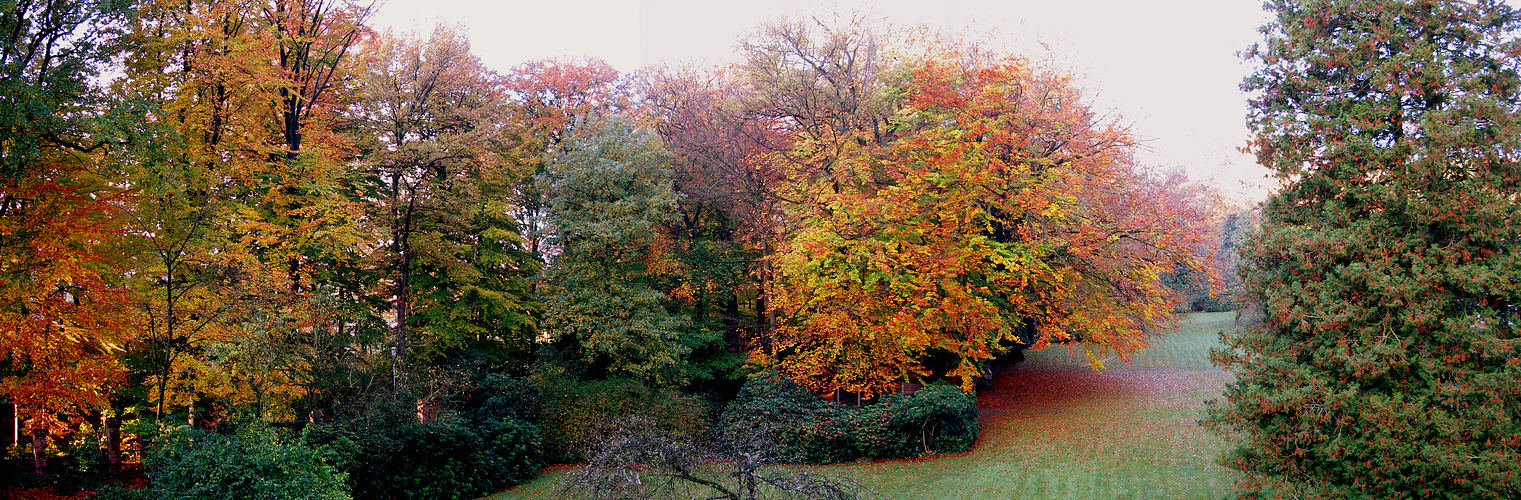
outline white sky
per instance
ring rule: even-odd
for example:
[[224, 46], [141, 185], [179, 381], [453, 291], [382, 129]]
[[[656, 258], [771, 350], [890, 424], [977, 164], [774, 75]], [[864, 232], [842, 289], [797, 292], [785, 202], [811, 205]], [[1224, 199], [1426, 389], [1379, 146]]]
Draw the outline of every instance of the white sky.
[[1250, 156], [1237, 151], [1246, 141], [1245, 96], [1237, 87], [1250, 68], [1235, 55], [1260, 37], [1255, 29], [1266, 20], [1258, 0], [846, 0], [819, 2], [792, 0], [383, 0], [372, 25], [425, 32], [438, 22], [463, 25], [475, 51], [486, 64], [502, 72], [524, 61], [553, 57], [599, 57], [624, 72], [652, 64], [719, 63], [734, 59], [738, 40], [769, 19], [857, 12], [900, 25], [922, 24], [979, 39], [990, 38], [1015, 53], [1037, 60], [1051, 60], [1058, 67], [1080, 76], [1095, 105], [1121, 117], [1146, 144], [1138, 159], [1145, 164], [1165, 168], [1183, 168], [1189, 175], [1244, 200], [1261, 200], [1272, 184]]

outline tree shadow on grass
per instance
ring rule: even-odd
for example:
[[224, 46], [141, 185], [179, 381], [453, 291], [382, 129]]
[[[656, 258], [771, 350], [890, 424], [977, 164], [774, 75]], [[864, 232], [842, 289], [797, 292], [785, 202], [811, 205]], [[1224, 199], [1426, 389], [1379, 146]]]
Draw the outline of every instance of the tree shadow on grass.
[[1135, 393], [1133, 385], [1123, 374], [1130, 371], [1098, 372], [1087, 369], [1036, 367], [1022, 367], [1002, 374], [993, 380], [991, 387], [979, 394], [978, 407], [984, 415], [1029, 412], [1047, 408], [1066, 408], [1077, 402], [1100, 398], [1121, 398]]

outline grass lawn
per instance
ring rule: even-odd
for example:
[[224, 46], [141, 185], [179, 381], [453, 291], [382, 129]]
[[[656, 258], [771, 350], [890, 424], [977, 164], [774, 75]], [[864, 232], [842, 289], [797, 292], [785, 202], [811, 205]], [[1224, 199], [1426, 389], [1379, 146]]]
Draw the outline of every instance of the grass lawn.
[[[993, 388], [979, 394], [982, 430], [976, 448], [965, 454], [922, 459], [819, 466], [825, 470], [854, 477], [881, 498], [1219, 498], [1237, 477], [1214, 461], [1226, 444], [1196, 424], [1206, 399], [1218, 398], [1230, 376], [1209, 365], [1208, 350], [1218, 343], [1217, 333], [1234, 327], [1234, 313], [1192, 314], [1130, 363], [1110, 359], [1104, 372], [1090, 371], [1084, 354], [1057, 347], [1028, 355], [1028, 361], [996, 378]], [[530, 482], [491, 498], [553, 498], [561, 472], [548, 472]]]

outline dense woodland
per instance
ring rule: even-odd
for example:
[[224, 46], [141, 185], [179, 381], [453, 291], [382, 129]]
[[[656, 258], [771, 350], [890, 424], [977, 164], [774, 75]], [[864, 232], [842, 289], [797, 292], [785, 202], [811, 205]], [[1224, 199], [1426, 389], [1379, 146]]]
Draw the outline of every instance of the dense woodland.
[[[1286, 184], [1262, 212], [1234, 207], [1216, 192], [1133, 160], [1138, 144], [1119, 116], [1092, 108], [1070, 75], [1027, 59], [921, 29], [874, 29], [860, 20], [786, 20], [763, 25], [739, 43], [738, 63], [720, 67], [650, 68], [626, 75], [597, 60], [542, 60], [499, 71], [484, 66], [455, 28], [399, 34], [367, 28], [368, 5], [341, 0], [130, 1], [0, 0], [0, 392], [14, 407], [38, 474], [84, 485], [141, 458], [159, 495], [253, 495], [208, 487], [281, 481], [318, 497], [470, 497], [530, 479], [541, 463], [606, 459], [593, 439], [622, 424], [691, 440], [746, 433], [776, 461], [830, 461], [966, 450], [977, 438], [974, 386], [1028, 350], [1059, 345], [1086, 352], [1094, 367], [1136, 354], [1182, 310], [1233, 309], [1244, 276], [1250, 308], [1266, 312], [1266, 326], [1231, 339], [1218, 361], [1242, 378], [1211, 411], [1208, 424], [1246, 443], [1231, 466], [1311, 492], [1395, 491], [1454, 470], [1479, 495], [1515, 493], [1517, 381], [1518, 102], [1516, 12], [1496, 2], [1279, 1], [1255, 59], [1252, 149]], [[1403, 480], [1397, 470], [1326, 465], [1348, 455], [1440, 464]], [[1445, 421], [1389, 437], [1380, 429], [1425, 419]]]

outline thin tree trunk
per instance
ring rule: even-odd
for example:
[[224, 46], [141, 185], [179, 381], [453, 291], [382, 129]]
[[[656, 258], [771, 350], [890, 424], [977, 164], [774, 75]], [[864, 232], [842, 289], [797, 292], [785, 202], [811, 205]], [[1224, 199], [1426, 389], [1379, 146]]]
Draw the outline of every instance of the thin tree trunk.
[[166, 254], [165, 263], [166, 277], [164, 281], [166, 305], [164, 344], [159, 346], [162, 350], [162, 359], [156, 375], [158, 379], [156, 412], [155, 419], [156, 426], [161, 423], [166, 407], [165, 400], [167, 381], [172, 371], [173, 343], [176, 325], [175, 308], [175, 299], [173, 287], [174, 281], [173, 274], [175, 266], [173, 259]]
[[108, 465], [108, 471], [113, 474], [120, 471], [121, 454], [120, 451], [121, 440], [120, 431], [120, 418], [116, 416], [104, 418], [104, 423], [106, 438], [106, 447], [105, 452]]
[[[168, 378], [167, 367], [163, 371], [155, 376], [158, 380], [157, 395], [158, 400], [155, 418], [155, 422], [156, 426], [160, 425], [165, 411], [165, 402], [167, 379]], [[165, 364], [167, 365], [168, 356], [165, 356]]]
[[411, 255], [408, 238], [410, 233], [411, 211], [410, 206], [395, 236], [398, 252], [398, 278], [395, 292], [395, 302], [394, 306], [396, 323], [394, 331], [396, 352], [393, 353], [396, 370], [394, 384], [398, 389], [405, 380], [407, 370], [406, 359], [409, 346], [408, 318], [410, 313], [410, 269]]
[[765, 300], [762, 291], [758, 290], [754, 303], [755, 315], [754, 322], [757, 335], [763, 338], [766, 332], [765, 323], [766, 319]]
[[36, 473], [40, 475], [45, 473], [47, 465], [46, 456], [45, 452], [48, 444], [48, 431], [42, 427], [36, 427], [32, 429], [33, 444], [32, 442], [34, 465]]

